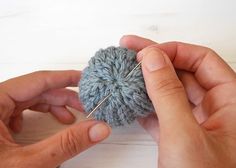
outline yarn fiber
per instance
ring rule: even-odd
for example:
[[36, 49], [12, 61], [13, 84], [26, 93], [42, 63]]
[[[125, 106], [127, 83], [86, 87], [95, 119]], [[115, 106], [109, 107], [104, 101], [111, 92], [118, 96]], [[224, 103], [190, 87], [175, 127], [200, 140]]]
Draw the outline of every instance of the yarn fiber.
[[89, 66], [84, 69], [82, 73], [81, 79], [79, 83], [79, 96], [82, 103], [86, 112], [91, 112], [101, 100], [111, 93], [111, 96], [93, 113], [93, 117], [98, 120], [101, 120], [106, 122], [113, 127], [120, 126], [132, 123], [137, 117], [144, 117], [154, 111], [153, 106], [147, 94], [141, 68], [136, 69], [126, 78], [127, 74], [137, 65], [136, 57], [136, 53], [135, 51], [120, 47], [109, 47], [105, 49], [101, 49], [94, 54], [96, 55], [92, 57], [89, 62]]

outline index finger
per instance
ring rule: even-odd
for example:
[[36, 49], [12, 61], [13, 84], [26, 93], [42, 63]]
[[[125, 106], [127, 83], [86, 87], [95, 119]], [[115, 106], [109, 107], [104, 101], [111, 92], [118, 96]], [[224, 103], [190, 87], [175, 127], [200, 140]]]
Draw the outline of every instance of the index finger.
[[123, 36], [120, 40], [120, 46], [128, 48], [138, 52], [139, 51], [146, 47], [151, 46], [149, 45], [157, 44], [157, 43], [151, 40], [144, 38], [134, 35], [127, 35]]
[[236, 75], [234, 71], [217, 53], [210, 49], [206, 47], [178, 42], [167, 42], [169, 43], [165, 43], [157, 45], [155, 46], [157, 47], [167, 53], [167, 54], [171, 60], [175, 68], [188, 71], [193, 72], [195, 76], [198, 81], [204, 88], [209, 89], [213, 88], [217, 85], [232, 81], [236, 79]]
[[155, 45], [157, 47], [167, 53], [171, 60], [175, 68], [188, 71], [194, 73], [194, 75], [203, 88], [209, 89], [217, 85], [234, 80], [236, 77], [234, 70], [221, 58], [212, 50], [208, 48], [196, 45], [189, 44], [178, 42], [171, 42], [160, 44], [158, 44], [150, 40], [141, 37], [129, 35], [130, 36], [124, 36], [120, 41], [121, 46], [125, 46], [134, 50], [139, 51], [146, 47]]
[[17, 101], [25, 101], [31, 99], [36, 96], [37, 96], [46, 91], [52, 89], [62, 88], [72, 86], [77, 86], [79, 79], [80, 81], [81, 72], [79, 71], [71, 70], [68, 70], [64, 71], [42, 71], [34, 72], [29, 74], [14, 78], [8, 80], [2, 83], [0, 83], [0, 90], [5, 93], [13, 99]]

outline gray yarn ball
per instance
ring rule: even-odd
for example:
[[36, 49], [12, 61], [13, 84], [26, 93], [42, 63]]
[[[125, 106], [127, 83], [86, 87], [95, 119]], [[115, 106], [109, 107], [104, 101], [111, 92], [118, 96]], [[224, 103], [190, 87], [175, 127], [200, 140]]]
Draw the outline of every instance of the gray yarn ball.
[[92, 111], [100, 101], [110, 93], [112, 94], [93, 114], [94, 118], [98, 120], [102, 120], [106, 122], [113, 127], [120, 126], [132, 123], [136, 117], [144, 117], [154, 111], [153, 106], [147, 94], [141, 68], [138, 68], [134, 71], [126, 78], [125, 78], [128, 73], [137, 65], [136, 56], [136, 52], [125, 48], [119, 47], [109, 47], [106, 49], [102, 49], [96, 52], [95, 56], [91, 58], [89, 62], [89, 66], [84, 69], [81, 79], [79, 83], [79, 96], [82, 103], [86, 112]]

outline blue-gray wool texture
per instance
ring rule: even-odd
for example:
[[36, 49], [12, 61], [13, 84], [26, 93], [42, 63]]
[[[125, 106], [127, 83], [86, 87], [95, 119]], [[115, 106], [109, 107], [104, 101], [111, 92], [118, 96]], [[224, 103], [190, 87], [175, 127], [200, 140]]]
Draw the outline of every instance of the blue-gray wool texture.
[[82, 103], [86, 112], [92, 111], [99, 102], [110, 93], [112, 94], [93, 114], [95, 119], [104, 121], [113, 127], [120, 126], [132, 123], [137, 117], [144, 117], [154, 111], [153, 106], [147, 94], [141, 68], [138, 68], [134, 71], [126, 79], [126, 75], [137, 65], [136, 56], [136, 52], [125, 48], [119, 47], [109, 47], [105, 49], [101, 49], [95, 53], [95, 57], [94, 55], [89, 62], [89, 66], [84, 69], [81, 79], [79, 83], [79, 96]]

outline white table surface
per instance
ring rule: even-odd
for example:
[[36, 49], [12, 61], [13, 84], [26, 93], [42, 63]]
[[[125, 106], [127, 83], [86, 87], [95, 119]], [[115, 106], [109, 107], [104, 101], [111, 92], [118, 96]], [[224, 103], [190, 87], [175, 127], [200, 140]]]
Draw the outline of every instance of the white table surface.
[[[104, 48], [111, 45], [118, 45], [119, 38], [125, 34], [135, 34], [149, 38], [161, 42], [173, 40], [188, 42], [204, 45], [212, 48], [220, 54], [232, 67], [236, 68], [236, 32], [236, 1], [232, 0], [222, 1], [224, 0], [181, 0], [177, 1], [173, 0], [121, 0], [117, 1], [107, 0], [88, 0], [86, 1], [78, 0], [0, 0], [0, 82], [9, 78], [37, 70], [74, 69], [83, 69], [91, 56], [100, 48]], [[153, 168], [157, 166], [157, 147], [148, 134], [136, 123], [124, 128], [115, 129], [109, 139], [85, 152], [81, 155], [70, 160], [63, 164], [62, 167], [67, 168], [73, 168], [77, 167], [88, 168], [128, 168], [132, 167], [139, 168]], [[25, 144], [33, 143], [45, 138], [66, 127], [60, 124], [49, 115], [29, 111], [25, 111], [24, 126], [22, 133], [15, 135], [17, 142]], [[83, 117], [80, 113], [74, 112], [78, 118], [78, 123]]]

